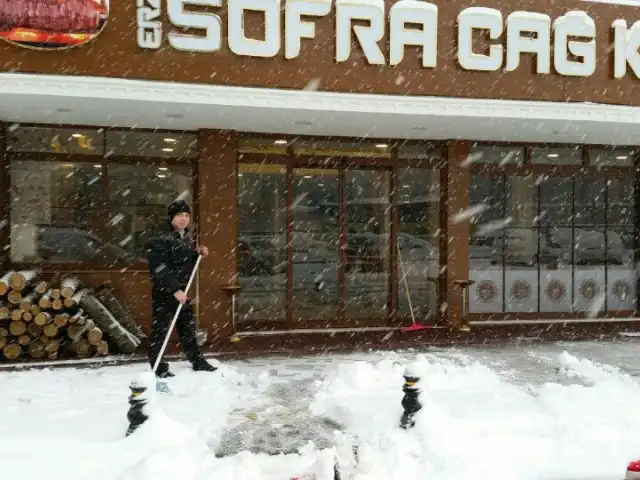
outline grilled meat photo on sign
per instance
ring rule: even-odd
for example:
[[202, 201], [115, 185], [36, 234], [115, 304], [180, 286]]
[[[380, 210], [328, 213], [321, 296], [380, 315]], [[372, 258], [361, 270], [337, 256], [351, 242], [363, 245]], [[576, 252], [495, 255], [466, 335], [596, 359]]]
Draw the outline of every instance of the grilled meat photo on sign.
[[108, 0], [0, 0], [0, 37], [16, 45], [40, 49], [59, 49], [83, 44], [95, 38], [104, 28], [108, 14]]
[[4, 29], [15, 28], [26, 28], [46, 30], [58, 32], [89, 31], [94, 31], [100, 26], [101, 16], [98, 3], [93, 0], [1, 0], [0, 5], [0, 28]]

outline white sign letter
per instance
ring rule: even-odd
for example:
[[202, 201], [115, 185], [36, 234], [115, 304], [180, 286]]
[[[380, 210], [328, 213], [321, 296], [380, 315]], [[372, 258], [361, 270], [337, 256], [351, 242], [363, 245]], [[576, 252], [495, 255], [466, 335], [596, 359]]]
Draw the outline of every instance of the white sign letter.
[[171, 32], [168, 35], [168, 40], [172, 47], [178, 50], [196, 52], [215, 52], [221, 49], [221, 21], [220, 17], [214, 14], [195, 12], [186, 12], [184, 8], [187, 4], [203, 6], [221, 7], [221, 0], [171, 0], [167, 2], [169, 19], [172, 24], [177, 27], [190, 28], [196, 28], [205, 30], [204, 36]]
[[[162, 41], [162, 25], [160, 19], [160, 0], [137, 0], [137, 42], [139, 47], [149, 49], [156, 49], [160, 48]], [[149, 4], [146, 7], [145, 3]]]
[[294, 59], [300, 55], [301, 43], [302, 38], [315, 38], [315, 24], [308, 22], [303, 22], [301, 17], [304, 15], [309, 16], [324, 16], [329, 14], [331, 10], [331, 0], [287, 0], [285, 7], [285, 58], [290, 59]]
[[384, 4], [382, 0], [374, 0], [370, 2], [366, 2], [355, 0], [336, 0], [336, 62], [347, 61], [351, 53], [351, 40], [352, 20], [366, 20], [370, 21], [370, 26], [352, 26], [355, 34], [368, 62], [374, 65], [386, 65], [386, 60], [377, 42], [383, 38], [385, 31], [385, 25]]
[[[507, 54], [506, 71], [512, 71], [517, 69], [520, 63], [520, 57], [522, 53], [532, 53], [536, 54], [537, 60], [537, 73], [542, 73], [546, 74], [550, 73], [550, 53], [551, 43], [550, 39], [551, 21], [549, 15], [521, 11], [517, 11], [510, 14], [507, 18]], [[537, 38], [523, 37], [522, 32], [537, 34]]]
[[[556, 19], [553, 26], [554, 30], [554, 68], [560, 75], [588, 77], [596, 71], [596, 44], [595, 40], [596, 28], [594, 20], [583, 11], [571, 11]], [[574, 40], [569, 40], [569, 37], [587, 37], [592, 39], [586, 42]], [[570, 60], [567, 53], [582, 59], [582, 61]]]
[[496, 40], [503, 34], [503, 20], [501, 12], [495, 9], [480, 7], [471, 7], [463, 10], [458, 17], [458, 61], [461, 67], [467, 70], [490, 71], [497, 71], [502, 67], [504, 54], [503, 45], [495, 44], [490, 46], [488, 55], [473, 52], [473, 29], [488, 30], [489, 34], [491, 40]]
[[[228, 37], [229, 47], [235, 54], [258, 57], [274, 57], [280, 50], [281, 45], [280, 20], [281, 16], [280, 5], [280, 0], [228, 0]], [[245, 37], [244, 17], [245, 10], [264, 12], [265, 37], [263, 41]]]
[[638, 50], [640, 47], [640, 21], [636, 21], [628, 30], [626, 21], [619, 19], [613, 22], [614, 34], [614, 46], [615, 50], [614, 57], [614, 78], [619, 79], [626, 75], [627, 63], [630, 65], [636, 77], [640, 79], [640, 58]]
[[[417, 45], [422, 47], [422, 67], [435, 67], [437, 62], [437, 39], [438, 7], [434, 4], [413, 0], [399, 0], [390, 8], [390, 65], [397, 65], [403, 60], [405, 45]], [[421, 24], [421, 29], [406, 28], [408, 24]]]

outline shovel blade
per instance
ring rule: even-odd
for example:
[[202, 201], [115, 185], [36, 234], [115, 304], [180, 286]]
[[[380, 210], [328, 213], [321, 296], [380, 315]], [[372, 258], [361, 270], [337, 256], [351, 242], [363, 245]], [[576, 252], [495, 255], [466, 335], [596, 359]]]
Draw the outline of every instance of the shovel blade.
[[156, 383], [156, 391], [162, 393], [169, 394], [170, 392], [169, 386], [167, 382], [163, 380], [157, 380]]

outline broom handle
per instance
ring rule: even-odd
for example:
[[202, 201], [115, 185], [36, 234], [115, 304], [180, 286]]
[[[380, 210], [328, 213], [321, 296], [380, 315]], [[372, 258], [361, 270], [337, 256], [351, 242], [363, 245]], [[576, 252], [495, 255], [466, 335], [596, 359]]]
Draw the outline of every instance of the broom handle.
[[[179, 305], [174, 316], [158, 356], [155, 363], [153, 367], [153, 373], [155, 373], [160, 363], [172, 332], [174, 328], [180, 313], [184, 304], [179, 302]], [[190, 276], [188, 283], [184, 292], [186, 294], [189, 290], [194, 279], [201, 260], [203, 256], [199, 254], [195, 265]]]
[[397, 244], [398, 257], [403, 276], [403, 282], [404, 280], [406, 294], [409, 305], [412, 321], [414, 324], [416, 323], [410, 295], [409, 290], [406, 274], [403, 263], [402, 259], [399, 245]]

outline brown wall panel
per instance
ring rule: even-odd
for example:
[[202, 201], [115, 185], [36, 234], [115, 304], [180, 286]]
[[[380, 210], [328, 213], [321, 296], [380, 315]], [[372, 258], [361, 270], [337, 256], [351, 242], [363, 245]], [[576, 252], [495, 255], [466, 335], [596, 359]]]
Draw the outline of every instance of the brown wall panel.
[[454, 222], [454, 217], [468, 208], [468, 196], [470, 176], [468, 167], [463, 164], [470, 152], [471, 145], [466, 142], [452, 142], [448, 148], [448, 158], [446, 172], [446, 280], [441, 284], [446, 290], [446, 320], [449, 325], [460, 325], [463, 318], [463, 290], [454, 282], [469, 280], [469, 220]]
[[[635, 8], [578, 1], [530, 0], [513, 1], [487, 0], [479, 3], [468, 0], [439, 1], [438, 64], [434, 70], [420, 67], [417, 49], [408, 48], [403, 62], [396, 67], [367, 65], [356, 48], [349, 60], [338, 65], [335, 61], [335, 13], [316, 21], [316, 38], [302, 40], [302, 54], [296, 60], [285, 60], [283, 51], [272, 59], [240, 57], [230, 52], [224, 37], [222, 51], [215, 53], [192, 53], [176, 51], [169, 46], [165, 36], [169, 26], [163, 11], [165, 37], [162, 49], [155, 51], [139, 49], [136, 42], [136, 2], [128, 0], [112, 0], [109, 22], [104, 32], [92, 43], [63, 52], [27, 50], [0, 41], [0, 71], [33, 72], [56, 74], [102, 76], [226, 85], [242, 85], [302, 89], [313, 79], [319, 79], [321, 90], [352, 92], [546, 100], [560, 101], [567, 100], [640, 105], [640, 83], [630, 71], [623, 80], [613, 80], [613, 63], [611, 22], [617, 18], [625, 18], [630, 26], [640, 15]], [[529, 55], [516, 72], [466, 72], [458, 67], [456, 57], [456, 25], [458, 12], [470, 6], [498, 8], [505, 17], [516, 9], [549, 14], [554, 19], [572, 9], [586, 10], [595, 21], [598, 34], [598, 64], [596, 73], [587, 79], [563, 77], [556, 74], [540, 75], [533, 73], [533, 57]], [[260, 23], [261, 16], [257, 13], [247, 18], [247, 30], [258, 38], [263, 35]], [[226, 8], [218, 9], [207, 9], [219, 14], [226, 32]], [[385, 38], [383, 52], [389, 53]], [[394, 0], [385, 0], [388, 8]], [[478, 50], [483, 42], [478, 40]]]
[[200, 217], [198, 222], [200, 244], [208, 246], [211, 255], [202, 261], [199, 276], [199, 326], [208, 330], [208, 340], [213, 343], [232, 334], [230, 294], [224, 291], [223, 287], [235, 283], [236, 269], [235, 245], [236, 239], [236, 190], [237, 186], [236, 171], [236, 133], [226, 132], [201, 131], [199, 142], [200, 147], [198, 193], [198, 198]]

